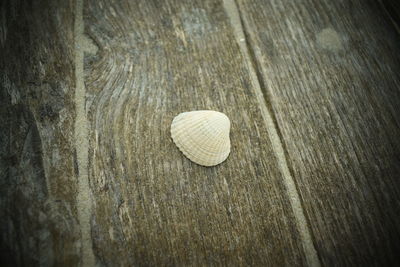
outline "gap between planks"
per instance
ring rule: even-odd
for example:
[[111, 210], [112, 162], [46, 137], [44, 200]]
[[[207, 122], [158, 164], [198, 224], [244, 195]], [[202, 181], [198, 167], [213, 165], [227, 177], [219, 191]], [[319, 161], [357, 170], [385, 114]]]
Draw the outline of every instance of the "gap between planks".
[[224, 7], [231, 21], [232, 26], [234, 30], [234, 34], [236, 38], [249, 69], [251, 79], [253, 83], [258, 102], [259, 102], [262, 115], [268, 130], [268, 134], [272, 144], [273, 151], [277, 158], [278, 164], [283, 177], [285, 186], [288, 194], [296, 222], [300, 235], [301, 241], [304, 247], [308, 266], [312, 266], [317, 267], [321, 266], [316, 250], [313, 243], [309, 228], [304, 213], [299, 195], [293, 178], [289, 170], [283, 146], [277, 130], [277, 126], [272, 115], [272, 110], [269, 110], [261, 87], [263, 83], [259, 78], [256, 71], [256, 67], [251, 56], [251, 46], [249, 45], [245, 35], [239, 11], [237, 6], [235, 0], [224, 0]]
[[75, 99], [76, 116], [75, 127], [75, 145], [78, 168], [78, 193], [76, 198], [81, 235], [81, 266], [95, 266], [95, 258], [93, 252], [91, 234], [91, 227], [90, 222], [92, 211], [92, 203], [90, 197], [91, 192], [90, 191], [88, 173], [88, 151], [89, 147], [88, 138], [88, 125], [87, 116], [85, 108], [85, 94], [86, 94], [84, 82], [84, 48], [85, 46], [83, 16], [83, 0], [76, 0], [75, 5], [74, 37], [75, 41], [75, 82], [76, 80]]

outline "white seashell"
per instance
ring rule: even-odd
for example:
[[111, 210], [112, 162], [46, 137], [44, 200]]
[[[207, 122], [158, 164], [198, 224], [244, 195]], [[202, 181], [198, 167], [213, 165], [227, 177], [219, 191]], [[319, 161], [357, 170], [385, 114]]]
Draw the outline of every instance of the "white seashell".
[[174, 118], [171, 125], [171, 136], [174, 142], [185, 156], [197, 164], [205, 166], [214, 166], [224, 161], [228, 156], [230, 152], [230, 140], [229, 136], [230, 128], [230, 119], [224, 114], [219, 112], [207, 110], [180, 113]]

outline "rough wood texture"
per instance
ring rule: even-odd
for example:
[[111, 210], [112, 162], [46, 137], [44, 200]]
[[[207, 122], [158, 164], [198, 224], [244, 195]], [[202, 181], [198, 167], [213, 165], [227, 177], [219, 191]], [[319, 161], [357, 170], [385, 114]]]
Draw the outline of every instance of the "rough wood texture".
[[375, 1], [359, 1], [355, 0], [333, 1], [306, 0], [300, 1], [284, 1], [238, 0], [239, 6], [259, 74], [260, 81], [263, 85], [266, 97], [276, 117], [276, 121], [286, 148], [288, 161], [302, 199], [307, 218], [311, 226], [315, 245], [322, 263], [328, 266], [389, 266], [398, 264], [400, 229], [400, 129], [399, 50], [400, 40]]
[[74, 160], [73, 124], [75, 115], [73, 99], [74, 92], [73, 41], [73, 3], [66, 1], [1, 1], [0, 24], [0, 125], [0, 242], [1, 266], [58, 266], [63, 265], [76, 266], [80, 260], [80, 230], [76, 217], [77, 209], [75, 203], [76, 179]]
[[399, 34], [400, 34], [400, 2], [395, 0], [378, 0], [378, 1], [383, 9], [394, 25]]
[[[213, 265], [304, 266], [319, 262], [310, 260], [310, 252], [316, 247], [320, 261], [326, 266], [396, 266], [400, 235], [400, 118], [400, 70], [399, 37], [376, 1], [346, 0], [336, 1], [320, 0], [237, 0], [246, 35], [232, 16], [236, 11], [235, 1], [227, 0], [226, 11], [221, 0], [89, 0], [52, 1], [5, 0], [0, 3], [0, 266], [114, 266]], [[181, 112], [199, 109], [215, 109], [228, 115], [232, 123], [232, 153], [223, 164], [210, 168], [196, 165], [183, 156], [170, 139], [169, 127], [174, 116]], [[311, 229], [313, 244], [305, 239], [307, 229]], [[308, 223], [300, 222], [304, 212]], [[297, 198], [296, 185], [301, 198]]]
[[[162, 4], [157, 1], [94, 1], [86, 1], [84, 12], [86, 31], [99, 47], [99, 54], [86, 56], [86, 74], [90, 135], [90, 179], [94, 202], [92, 226], [94, 253], [103, 265], [240, 265], [305, 265], [305, 258], [290, 204], [276, 162], [249, 76], [248, 70], [235, 40], [229, 20], [220, 1], [167, 1]], [[211, 168], [196, 165], [183, 156], [170, 139], [169, 127], [174, 116], [181, 112], [199, 109], [215, 109], [228, 115], [232, 122], [232, 151], [230, 157], [221, 165]]]

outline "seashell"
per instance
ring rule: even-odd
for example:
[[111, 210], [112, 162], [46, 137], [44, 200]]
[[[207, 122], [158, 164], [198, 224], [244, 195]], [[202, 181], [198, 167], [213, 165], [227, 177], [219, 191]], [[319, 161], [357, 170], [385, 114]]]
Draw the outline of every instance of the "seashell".
[[174, 118], [171, 125], [171, 136], [174, 142], [183, 154], [192, 161], [200, 165], [207, 166], [213, 166], [221, 163], [229, 156], [230, 150], [230, 140], [229, 136], [230, 128], [230, 120], [226, 115], [220, 112], [209, 110], [201, 110], [181, 113]]

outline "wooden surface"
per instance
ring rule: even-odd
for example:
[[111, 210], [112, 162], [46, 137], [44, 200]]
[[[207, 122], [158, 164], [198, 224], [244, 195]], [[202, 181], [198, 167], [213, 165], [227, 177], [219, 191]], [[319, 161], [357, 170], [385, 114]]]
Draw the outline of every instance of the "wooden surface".
[[[159, 6], [156, 1], [139, 1], [134, 5], [126, 0], [115, 4], [97, 0], [87, 2], [84, 9], [86, 32], [99, 47], [99, 52], [87, 66], [85, 83], [91, 100], [88, 105], [90, 134], [90, 177], [95, 207], [93, 211], [94, 253], [103, 264], [130, 265], [238, 265], [293, 265], [306, 263], [293, 216], [276, 162], [245, 63], [236, 42], [221, 1], [171, 1]], [[212, 109], [224, 112], [232, 120], [232, 153], [225, 163], [213, 168], [206, 168], [195, 164], [186, 159], [170, 139], [170, 125], [173, 118], [182, 111]]]
[[[400, 252], [400, 205], [399, 198], [400, 156], [399, 83], [400, 59], [398, 51], [400, 40], [376, 3], [363, 1], [299, 1], [294, 4], [289, 1], [244, 1], [239, 1], [239, 7], [254, 55], [267, 100], [275, 114], [278, 127], [285, 145], [287, 158], [298, 188], [313, 236], [317, 251], [323, 265], [354, 266], [364, 266], [368, 265], [383, 266], [394, 265]], [[315, 9], [305, 9], [313, 5]]]
[[[348, 266], [394, 266], [398, 264], [400, 229], [400, 143], [399, 36], [387, 15], [375, 1], [344, 0], [340, 1], [182, 0], [155, 1], [102, 0], [52, 1], [43, 0], [33, 3], [20, 0], [1, 2], [0, 7], [0, 123], [0, 226], [0, 266], [157, 266], [161, 265]], [[181, 112], [199, 109], [215, 109], [228, 115], [232, 123], [232, 152], [225, 163], [208, 169], [192, 163], [177, 149], [170, 138], [169, 128], [173, 117]]]
[[389, 17], [394, 26], [398, 32], [399, 34], [400, 32], [400, 4], [398, 1], [392, 0], [379, 0], [379, 2], [387, 17]]
[[38, 266], [65, 265], [74, 266], [80, 262], [80, 229], [77, 219], [76, 193], [77, 182], [74, 164], [74, 154], [75, 146], [73, 140], [74, 129], [75, 105], [73, 100], [75, 83], [74, 74], [73, 3], [66, 1], [33, 1], [32, 5], [24, 1], [1, 1], [0, 24], [0, 102], [0, 153], [1, 157], [0, 170], [0, 266]]

